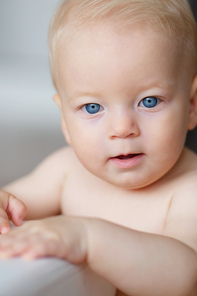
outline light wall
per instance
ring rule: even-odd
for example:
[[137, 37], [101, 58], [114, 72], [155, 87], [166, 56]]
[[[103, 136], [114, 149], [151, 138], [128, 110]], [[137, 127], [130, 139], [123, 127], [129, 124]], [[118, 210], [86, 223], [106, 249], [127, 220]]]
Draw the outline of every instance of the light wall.
[[59, 110], [53, 101], [53, 96], [55, 92], [51, 79], [48, 55], [48, 48], [47, 39], [49, 23], [54, 10], [60, 0], [0, 0], [0, 187], [30, 172], [42, 159], [55, 150], [65, 145], [65, 142], [61, 132], [60, 121], [60, 114]]
[[59, 0], [0, 0], [0, 34], [1, 38], [0, 47], [0, 52], [30, 54], [46, 55], [48, 50], [47, 47], [47, 35], [49, 22], [53, 12]]
[[0, 122], [1, 126], [25, 126], [38, 126], [45, 127], [49, 124], [52, 128], [59, 124], [59, 113], [52, 100], [55, 90], [51, 80], [48, 55], [48, 47], [47, 40], [49, 23], [54, 10], [59, 0], [0, 0]]

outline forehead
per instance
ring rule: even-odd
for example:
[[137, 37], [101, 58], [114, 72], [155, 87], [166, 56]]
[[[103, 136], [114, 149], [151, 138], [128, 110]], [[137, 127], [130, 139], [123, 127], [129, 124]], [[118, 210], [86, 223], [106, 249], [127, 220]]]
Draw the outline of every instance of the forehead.
[[105, 82], [117, 79], [117, 74], [121, 72], [122, 79], [131, 79], [137, 76], [142, 80], [147, 78], [152, 79], [160, 74], [168, 73], [169, 77], [181, 73], [180, 69], [181, 65], [183, 51], [177, 43], [172, 41], [170, 38], [163, 34], [154, 32], [153, 30], [136, 27], [122, 34], [119, 33], [112, 28], [103, 24], [102, 25], [85, 28], [73, 32], [73, 35], [62, 43], [59, 58], [59, 68], [60, 78], [64, 86], [69, 81], [85, 83], [84, 81], [91, 83], [92, 80], [97, 81], [105, 76]]
[[[156, 41], [156, 38], [161, 38], [166, 40], [166, 44], [168, 41], [168, 47], [171, 43], [171, 46], [178, 45], [177, 50], [180, 45], [176, 38], [175, 34], [169, 34], [166, 30], [162, 30], [156, 27], [148, 26], [142, 23], [137, 23], [130, 25], [121, 27], [120, 24], [115, 24], [110, 20], [105, 20], [107, 21], [90, 22], [80, 26], [71, 25], [64, 35], [61, 39], [59, 46], [57, 45], [59, 49], [60, 55], [62, 52], [68, 52], [72, 46], [79, 51], [83, 47], [92, 45], [96, 43], [98, 50], [103, 45], [106, 49], [108, 45], [113, 46], [117, 41], [121, 40], [121, 44], [125, 41], [126, 43], [130, 39], [132, 39], [132, 42], [136, 40], [138, 35], [143, 37], [141, 41], [146, 42], [147, 40], [146, 35], [148, 35], [150, 39], [150, 35], [154, 36]], [[75, 46], [81, 44], [80, 48]]]

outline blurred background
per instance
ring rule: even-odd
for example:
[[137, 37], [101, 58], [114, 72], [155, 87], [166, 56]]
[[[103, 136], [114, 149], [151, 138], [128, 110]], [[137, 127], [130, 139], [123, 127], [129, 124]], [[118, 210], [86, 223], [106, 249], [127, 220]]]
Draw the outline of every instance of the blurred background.
[[53, 101], [53, 95], [56, 93], [51, 80], [48, 56], [48, 28], [51, 17], [60, 0], [0, 0], [0, 187], [11, 181], [28, 173], [46, 156], [57, 149], [64, 146], [65, 142], [61, 132], [60, 121], [60, 114], [58, 108]]
[[[61, 132], [59, 111], [52, 99], [55, 92], [51, 79], [49, 66], [47, 37], [49, 23], [54, 10], [60, 0], [0, 0], [0, 187], [28, 173], [44, 158], [52, 152], [62, 147], [66, 144]], [[187, 145], [197, 152], [197, 130], [188, 133]], [[195, 15], [197, 18], [197, 0], [192, 0], [191, 5]]]

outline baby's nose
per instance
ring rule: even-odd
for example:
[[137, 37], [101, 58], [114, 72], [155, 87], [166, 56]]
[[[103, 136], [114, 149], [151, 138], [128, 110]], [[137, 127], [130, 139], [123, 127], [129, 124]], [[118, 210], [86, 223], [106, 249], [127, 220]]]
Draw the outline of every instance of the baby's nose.
[[128, 113], [119, 114], [111, 118], [110, 130], [109, 134], [109, 138], [116, 138], [114, 137], [125, 138], [131, 136], [135, 137], [139, 135], [140, 131], [136, 120], [134, 116], [128, 112]]

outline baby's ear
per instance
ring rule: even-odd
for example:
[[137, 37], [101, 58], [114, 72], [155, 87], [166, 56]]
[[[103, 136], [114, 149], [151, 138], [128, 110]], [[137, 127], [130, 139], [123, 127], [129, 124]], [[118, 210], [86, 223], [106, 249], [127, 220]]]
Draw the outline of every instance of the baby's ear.
[[197, 75], [196, 75], [193, 80], [190, 93], [190, 104], [189, 117], [188, 126], [188, 130], [191, 130], [195, 128], [197, 124]]
[[57, 104], [60, 109], [62, 109], [62, 106], [61, 101], [59, 95], [56, 93], [53, 97], [54, 102]]
[[64, 118], [62, 105], [61, 100], [58, 94], [55, 94], [53, 98], [53, 99], [59, 107], [61, 112], [61, 123], [62, 131], [66, 140], [66, 141], [70, 146], [71, 144], [71, 142], [67, 127], [66, 123]]

